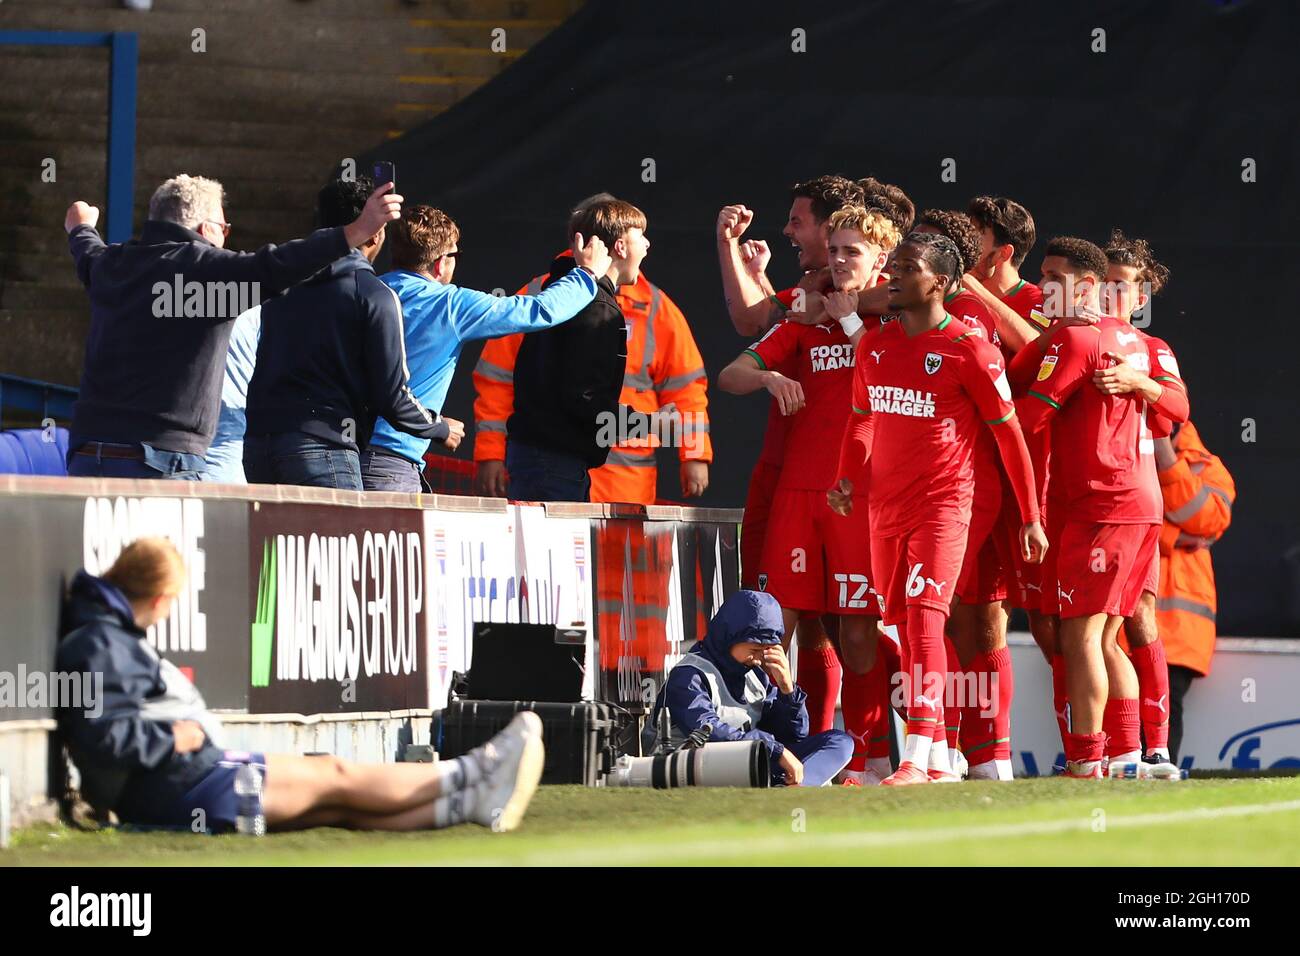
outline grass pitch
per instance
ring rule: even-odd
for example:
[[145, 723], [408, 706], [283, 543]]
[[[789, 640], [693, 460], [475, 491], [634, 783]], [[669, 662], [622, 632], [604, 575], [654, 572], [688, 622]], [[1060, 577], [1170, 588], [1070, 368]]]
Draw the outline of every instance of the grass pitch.
[[16, 832], [10, 851], [0, 852], [0, 865], [696, 865], [1289, 865], [1300, 865], [1300, 777], [1163, 781], [1073, 781], [1056, 778], [913, 787], [895, 790], [846, 788], [749, 790], [705, 789], [667, 791], [541, 787], [519, 832], [498, 835], [473, 826], [413, 834], [375, 834], [323, 829], [251, 839], [234, 836], [209, 837], [184, 833], [84, 832], [39, 826]]

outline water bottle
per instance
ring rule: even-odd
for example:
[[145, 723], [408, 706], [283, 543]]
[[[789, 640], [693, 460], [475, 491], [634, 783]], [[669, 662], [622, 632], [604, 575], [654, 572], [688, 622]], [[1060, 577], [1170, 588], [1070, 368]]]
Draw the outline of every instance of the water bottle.
[[249, 764], [244, 764], [238, 770], [235, 779], [234, 788], [237, 798], [236, 831], [241, 834], [251, 836], [262, 836], [266, 833], [265, 819], [262, 806], [263, 778], [256, 768]]

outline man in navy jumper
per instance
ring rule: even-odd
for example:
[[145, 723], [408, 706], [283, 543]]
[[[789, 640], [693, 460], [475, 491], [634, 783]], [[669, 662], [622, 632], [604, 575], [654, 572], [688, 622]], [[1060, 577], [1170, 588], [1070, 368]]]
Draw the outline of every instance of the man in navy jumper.
[[165, 181], [155, 192], [139, 239], [107, 246], [95, 230], [100, 210], [80, 200], [70, 207], [64, 221], [77, 274], [90, 295], [91, 315], [84, 368], [70, 432], [68, 470], [74, 476], [198, 479], [216, 424], [230, 329], [238, 313], [302, 281], [362, 244], [400, 214], [400, 196], [375, 192], [354, 221], [248, 254], [223, 249], [231, 225], [225, 221], [223, 189], [213, 180], [183, 175]]

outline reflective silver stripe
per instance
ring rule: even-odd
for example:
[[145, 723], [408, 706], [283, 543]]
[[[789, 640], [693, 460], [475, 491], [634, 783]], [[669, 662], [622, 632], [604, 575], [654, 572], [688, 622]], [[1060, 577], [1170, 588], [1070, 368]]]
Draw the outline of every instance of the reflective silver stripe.
[[507, 430], [505, 421], [497, 420], [482, 420], [476, 423], [476, 432], [493, 432], [505, 434]]
[[1189, 534], [1185, 532], [1180, 532], [1174, 543], [1175, 547], [1192, 548], [1210, 548], [1214, 542], [1208, 538]]
[[700, 367], [689, 372], [666, 378], [654, 384], [655, 391], [675, 390], [683, 388], [697, 380], [706, 377], [706, 372], [704, 368]]
[[606, 461], [606, 465], [619, 465], [644, 468], [653, 468], [657, 465], [653, 454], [640, 455], [612, 449]]
[[648, 374], [626, 372], [623, 382], [623, 387], [627, 388], [631, 388], [637, 391], [648, 391], [652, 389], [653, 385]]
[[654, 618], [666, 620], [668, 611], [667, 606], [657, 603], [653, 604], [640, 602], [629, 605], [621, 601], [603, 600], [597, 600], [597, 610], [598, 614], [624, 615], [630, 607], [632, 619], [641, 619]]
[[541, 291], [544, 277], [537, 277], [530, 281], [525, 288], [524, 294], [531, 295], [537, 295]]
[[1229, 512], [1232, 511], [1233, 501], [1227, 492], [1221, 489], [1206, 485], [1210, 493], [1221, 500]]
[[1206, 466], [1206, 462], [1201, 461], [1189, 465], [1189, 470], [1194, 474], [1199, 474]]
[[513, 370], [504, 368], [480, 358], [474, 369], [474, 373], [482, 376], [490, 380], [509, 384], [513, 384]]
[[1156, 606], [1157, 610], [1170, 611], [1180, 611], [1200, 616], [1214, 622], [1216, 618], [1214, 609], [1207, 605], [1178, 597], [1163, 597], [1157, 599]]
[[1166, 520], [1177, 524], [1190, 518], [1200, 511], [1210, 495], [1210, 488], [1203, 486], [1186, 504], [1174, 510], [1165, 512]]
[[[650, 363], [654, 363], [654, 320], [659, 318], [659, 299], [663, 299], [663, 294], [654, 283], [650, 281], [650, 308], [646, 312], [646, 341], [641, 350], [641, 377], [645, 378], [646, 382], [651, 382], [650, 373]], [[655, 387], [653, 385], [646, 385], [647, 390]]]
[[710, 424], [706, 421], [698, 421], [693, 419], [683, 423], [683, 433], [689, 433], [710, 432]]

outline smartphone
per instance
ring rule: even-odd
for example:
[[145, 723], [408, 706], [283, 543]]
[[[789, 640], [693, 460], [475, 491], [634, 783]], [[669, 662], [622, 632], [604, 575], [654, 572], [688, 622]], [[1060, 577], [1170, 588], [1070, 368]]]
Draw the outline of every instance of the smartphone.
[[373, 167], [373, 179], [376, 186], [389, 182], [394, 183], [394, 187], [386, 191], [390, 193], [395, 191], [395, 167], [393, 163], [388, 161], [375, 161]]

